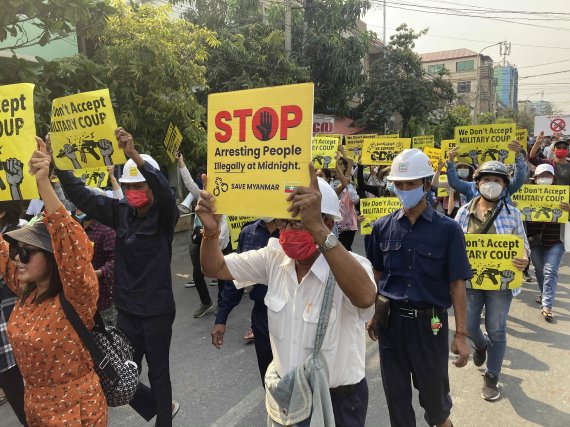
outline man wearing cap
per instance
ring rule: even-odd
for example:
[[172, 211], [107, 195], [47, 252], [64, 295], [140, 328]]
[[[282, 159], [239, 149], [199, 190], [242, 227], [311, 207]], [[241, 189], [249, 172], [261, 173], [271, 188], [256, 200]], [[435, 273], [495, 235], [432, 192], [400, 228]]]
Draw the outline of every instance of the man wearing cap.
[[561, 139], [555, 142], [553, 151], [554, 157], [553, 159], [541, 159], [537, 156], [544, 137], [544, 132], [541, 132], [528, 155], [530, 163], [536, 166], [543, 164], [549, 164], [553, 166], [557, 185], [570, 185], [570, 162], [568, 161], [569, 149], [569, 142], [565, 139]]
[[426, 193], [430, 190], [433, 171], [427, 156], [417, 149], [406, 149], [394, 159], [388, 179], [394, 182], [396, 194], [404, 208], [378, 220], [375, 224], [366, 250], [373, 267], [375, 278], [379, 285], [379, 295], [374, 319], [369, 323], [368, 330], [372, 339], [378, 339], [382, 378], [392, 426], [415, 426], [416, 422], [411, 400], [412, 394], [410, 375], [419, 393], [419, 401], [425, 412], [424, 417], [429, 425], [451, 426], [450, 413], [452, 402], [449, 393], [448, 362], [448, 308], [453, 304], [455, 319], [455, 332], [451, 350], [459, 357], [453, 362], [456, 367], [466, 366], [469, 354], [467, 345], [465, 280], [473, 277], [467, 257], [462, 229], [452, 220], [435, 211], [426, 200]]
[[68, 197], [79, 209], [90, 217], [114, 229], [116, 233], [115, 250], [115, 305], [118, 311], [117, 325], [127, 336], [135, 348], [134, 359], [140, 369], [143, 356], [147, 359], [150, 388], [140, 383], [131, 405], [148, 422], [156, 415], [156, 426], [169, 426], [180, 405], [173, 402], [169, 368], [169, 353], [175, 309], [170, 268], [174, 229], [179, 216], [174, 193], [167, 180], [162, 174], [156, 161], [150, 156], [136, 152], [132, 136], [119, 127], [115, 132], [119, 145], [130, 159], [125, 164], [120, 182], [125, 186], [125, 199], [119, 200], [92, 193], [69, 171], [55, 171]]
[[[300, 220], [278, 219], [276, 223], [280, 230], [280, 239], [270, 238], [267, 246], [257, 250], [223, 256], [217, 241], [220, 233], [219, 216], [214, 214], [214, 196], [203, 190], [196, 211], [202, 221], [204, 228], [201, 250], [201, 263], [205, 274], [227, 280], [234, 280], [239, 288], [251, 283], [266, 283], [268, 288], [265, 300], [274, 361], [269, 369], [281, 378], [294, 371], [311, 356], [317, 333], [317, 326], [329, 273], [333, 274], [333, 302], [321, 352], [328, 368], [328, 394], [313, 395], [313, 399], [321, 399], [325, 414], [332, 416], [328, 402], [332, 402], [332, 410], [336, 426], [364, 426], [368, 402], [368, 389], [365, 377], [365, 340], [364, 323], [371, 318], [376, 291], [370, 264], [365, 258], [346, 250], [331, 231], [335, 220], [339, 218], [339, 202], [335, 191], [323, 180], [316, 177], [313, 166], [309, 164], [311, 179], [310, 187], [299, 187], [288, 197], [292, 204], [289, 209], [294, 218], [300, 215]], [[313, 400], [313, 417], [316, 409], [322, 407]]]

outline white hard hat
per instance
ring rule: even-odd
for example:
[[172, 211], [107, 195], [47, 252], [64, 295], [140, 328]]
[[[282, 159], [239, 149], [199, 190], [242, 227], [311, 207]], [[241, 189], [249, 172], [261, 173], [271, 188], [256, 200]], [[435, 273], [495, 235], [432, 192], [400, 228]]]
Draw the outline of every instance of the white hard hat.
[[[130, 183], [145, 182], [146, 180], [139, 170], [135, 162], [130, 158], [125, 164], [123, 168], [123, 172], [122, 176], [119, 180], [119, 182], [124, 183]], [[157, 170], [161, 170], [158, 164], [149, 154], [140, 154], [143, 159]]]
[[552, 165], [548, 164], [540, 164], [540, 165], [536, 167], [534, 176], [537, 176], [545, 172], [547, 172], [553, 175], [555, 175], [554, 169]]
[[396, 156], [392, 163], [390, 173], [387, 179], [391, 181], [408, 181], [433, 176], [435, 173], [432, 168], [428, 157], [420, 150], [415, 148], [403, 150], [400, 154]]
[[321, 193], [321, 213], [331, 216], [335, 220], [341, 220], [342, 218], [340, 211], [340, 206], [338, 197], [334, 189], [323, 179], [319, 177], [318, 178], [319, 189]]

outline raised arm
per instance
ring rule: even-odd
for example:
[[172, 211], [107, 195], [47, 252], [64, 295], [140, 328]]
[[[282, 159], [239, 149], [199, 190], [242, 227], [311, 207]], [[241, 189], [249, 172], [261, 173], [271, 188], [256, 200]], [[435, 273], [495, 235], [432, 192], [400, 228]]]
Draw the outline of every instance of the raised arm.
[[14, 294], [19, 295], [20, 290], [19, 287], [19, 282], [17, 278], [15, 262], [10, 259], [9, 254], [9, 245], [0, 234], [0, 274], [4, 279], [8, 287]]
[[508, 193], [512, 195], [518, 191], [527, 180], [528, 174], [528, 169], [524, 157], [519, 151], [516, 155], [515, 160], [515, 167], [513, 179], [511, 181], [508, 186]]
[[198, 200], [200, 196], [200, 189], [193, 179], [191, 175], [184, 162], [183, 155], [179, 152], [177, 155], [178, 169], [180, 173], [185, 186], [192, 195], [194, 200]]
[[124, 196], [121, 187], [114, 174], [114, 172], [115, 166], [113, 165], [108, 167], [109, 180], [112, 186], [113, 198], [119, 200], [123, 199]]
[[369, 185], [364, 182], [364, 174], [363, 169], [364, 169], [363, 165], [357, 164], [357, 189], [359, 190], [366, 191], [376, 196], [376, 197], [380, 197], [380, 188], [377, 186]]
[[536, 158], [539, 150], [541, 146], [544, 139], [544, 131], [542, 131], [538, 137], [537, 137], [535, 142], [531, 149], [532, 150], [528, 153], [529, 161], [532, 159]]

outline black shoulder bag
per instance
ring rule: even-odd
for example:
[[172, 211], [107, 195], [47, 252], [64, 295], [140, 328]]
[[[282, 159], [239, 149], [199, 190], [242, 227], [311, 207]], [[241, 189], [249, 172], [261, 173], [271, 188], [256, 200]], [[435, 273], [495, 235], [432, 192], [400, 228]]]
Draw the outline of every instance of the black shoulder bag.
[[98, 310], [94, 317], [95, 325], [91, 333], [87, 328], [73, 307], [61, 291], [60, 296], [61, 306], [67, 318], [87, 348], [93, 360], [96, 372], [99, 376], [102, 388], [109, 406], [114, 407], [126, 405], [132, 400], [138, 384], [139, 373], [136, 363], [132, 361], [133, 348], [124, 333], [116, 328], [105, 324]]

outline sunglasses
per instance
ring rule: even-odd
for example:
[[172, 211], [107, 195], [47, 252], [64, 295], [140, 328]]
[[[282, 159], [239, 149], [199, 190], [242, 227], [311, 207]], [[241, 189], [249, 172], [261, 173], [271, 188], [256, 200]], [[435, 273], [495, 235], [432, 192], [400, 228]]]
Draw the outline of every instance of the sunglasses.
[[15, 260], [16, 256], [19, 256], [19, 261], [23, 264], [29, 263], [32, 253], [37, 252], [47, 252], [44, 250], [39, 248], [25, 247], [21, 247], [16, 244], [11, 244], [9, 247], [9, 256], [11, 260]]
[[276, 226], [280, 229], [284, 229], [289, 225], [291, 229], [295, 230], [299, 230], [304, 228], [303, 224], [298, 220], [294, 220], [276, 219], [275, 222]]

